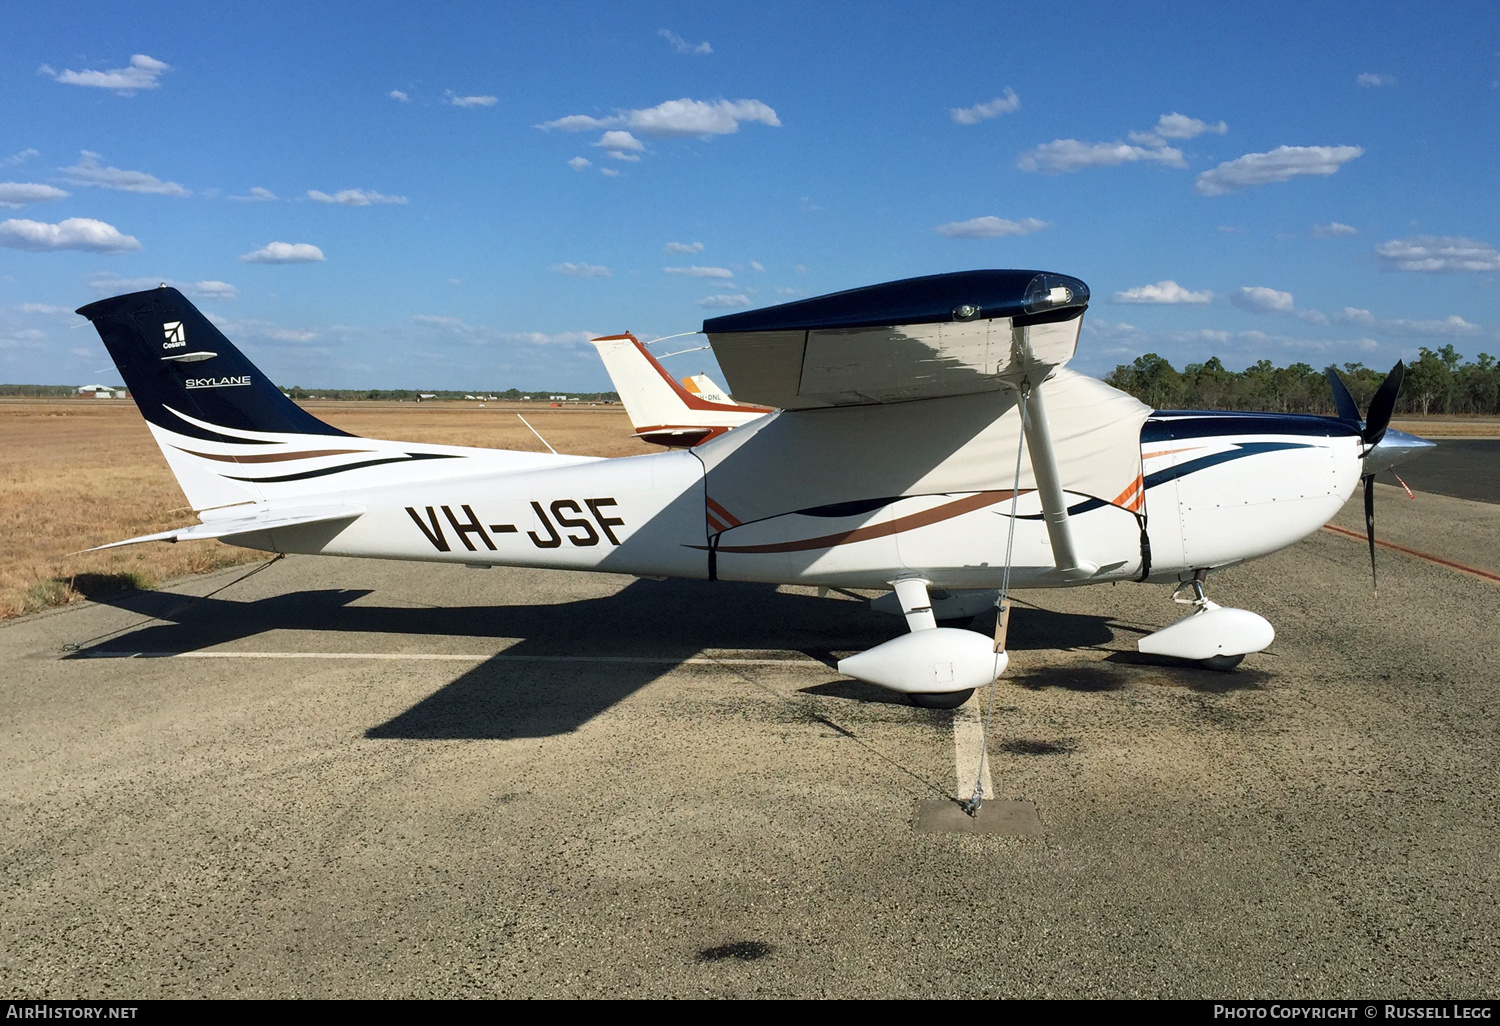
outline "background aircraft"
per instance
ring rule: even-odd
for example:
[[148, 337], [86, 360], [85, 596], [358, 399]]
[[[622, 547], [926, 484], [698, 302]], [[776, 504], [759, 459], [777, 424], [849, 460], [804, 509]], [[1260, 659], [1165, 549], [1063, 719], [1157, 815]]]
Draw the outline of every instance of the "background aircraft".
[[676, 381], [632, 334], [592, 339], [632, 422], [636, 436], [650, 442], [667, 446], [694, 446], [748, 421], [774, 411], [767, 407], [735, 403], [704, 374], [682, 382]]
[[[724, 432], [694, 447], [615, 460], [356, 438], [323, 423], [292, 403], [175, 289], [166, 287], [95, 302], [78, 312], [94, 322], [202, 524], [130, 541], [216, 538], [267, 551], [609, 571], [629, 574], [891, 589], [911, 632], [839, 663], [841, 672], [908, 694], [921, 705], [956, 705], [1005, 669], [1002, 614], [996, 638], [937, 625], [937, 619], [978, 610], [1001, 587], [1055, 587], [1134, 580], [1192, 587], [1190, 616], [1141, 640], [1141, 650], [1228, 667], [1272, 642], [1273, 628], [1255, 613], [1218, 607], [1202, 593], [1208, 571], [1278, 550], [1319, 528], [1343, 505], [1359, 481], [1430, 444], [1386, 429], [1400, 383], [1399, 363], [1362, 422], [1345, 392], [1336, 417], [1153, 411], [1128, 395], [1068, 369], [1090, 293], [1082, 281], [1048, 272], [991, 269], [908, 279], [708, 320], [704, 326], [732, 392], [759, 407], [688, 401], [694, 412], [741, 418], [737, 431], [724, 422], [679, 426]], [[653, 368], [679, 402], [687, 391]]]

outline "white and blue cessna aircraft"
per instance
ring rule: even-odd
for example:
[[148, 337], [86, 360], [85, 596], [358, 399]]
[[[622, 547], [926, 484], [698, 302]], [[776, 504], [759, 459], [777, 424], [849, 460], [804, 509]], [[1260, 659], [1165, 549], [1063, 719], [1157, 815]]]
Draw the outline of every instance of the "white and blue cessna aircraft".
[[1219, 607], [1202, 594], [1206, 572], [1279, 550], [1315, 531], [1337, 512], [1363, 477], [1373, 550], [1372, 476], [1431, 444], [1387, 428], [1403, 373], [1398, 363], [1363, 418], [1335, 375], [1338, 417], [1153, 411], [1128, 395], [1068, 369], [1090, 293], [1082, 281], [1064, 275], [1026, 270], [982, 270], [902, 280], [712, 319], [703, 325], [735, 401], [773, 409], [691, 448], [613, 459], [384, 441], [353, 436], [323, 423], [290, 401], [175, 289], [163, 287], [95, 302], [77, 311], [94, 322], [201, 524], [114, 544], [212, 538], [267, 551], [890, 590], [910, 633], [839, 662], [840, 672], [907, 694], [919, 706], [954, 707], [1006, 668], [1002, 640], [936, 622], [983, 611], [1004, 580], [1026, 589], [1141, 580], [1191, 588], [1192, 613], [1139, 642], [1140, 650], [1229, 668], [1274, 640], [1272, 626], [1253, 612]]

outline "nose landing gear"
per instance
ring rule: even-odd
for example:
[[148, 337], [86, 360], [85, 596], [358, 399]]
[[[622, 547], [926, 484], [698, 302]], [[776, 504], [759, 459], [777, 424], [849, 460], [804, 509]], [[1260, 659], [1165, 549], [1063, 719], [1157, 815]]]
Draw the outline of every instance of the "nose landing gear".
[[1246, 654], [1263, 650], [1274, 641], [1275, 630], [1265, 619], [1250, 611], [1219, 606], [1206, 597], [1203, 584], [1207, 571], [1200, 568], [1190, 580], [1182, 583], [1172, 594], [1173, 602], [1193, 607], [1193, 612], [1175, 623], [1140, 639], [1137, 649], [1143, 653], [1169, 656], [1198, 662], [1206, 668], [1223, 672], [1231, 671], [1240, 664]]

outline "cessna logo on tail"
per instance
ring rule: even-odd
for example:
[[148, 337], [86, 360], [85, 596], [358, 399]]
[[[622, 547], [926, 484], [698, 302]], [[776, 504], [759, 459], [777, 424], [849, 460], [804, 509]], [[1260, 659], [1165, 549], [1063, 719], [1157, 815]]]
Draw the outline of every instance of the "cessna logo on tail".
[[173, 322], [164, 322], [163, 327], [164, 339], [163, 348], [169, 349], [182, 347], [186, 345], [184, 322], [175, 321]]

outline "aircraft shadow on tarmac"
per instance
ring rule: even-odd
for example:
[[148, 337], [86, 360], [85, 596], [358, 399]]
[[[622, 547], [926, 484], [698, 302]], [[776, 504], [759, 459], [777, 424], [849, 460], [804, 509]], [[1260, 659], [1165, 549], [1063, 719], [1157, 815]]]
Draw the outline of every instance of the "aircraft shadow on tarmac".
[[[79, 649], [71, 658], [175, 654], [209, 649], [272, 631], [520, 639], [500, 656], [481, 663], [396, 716], [365, 731], [369, 738], [432, 739], [506, 739], [550, 736], [572, 731], [672, 669], [672, 661], [689, 659], [708, 649], [742, 653], [799, 651], [832, 667], [837, 655], [864, 650], [898, 635], [904, 629], [900, 619], [869, 611], [863, 603], [778, 592], [773, 585], [636, 580], [611, 596], [548, 605], [421, 607], [352, 604], [373, 594], [364, 589], [309, 590], [245, 602], [215, 597], [194, 599], [159, 591], [98, 595], [97, 600], [158, 621]], [[1090, 647], [1108, 644], [1114, 636], [1111, 618], [1016, 606], [1008, 640], [1011, 650]], [[840, 680], [806, 689], [807, 693], [865, 703], [904, 702], [898, 695], [853, 681]], [[994, 617], [985, 614], [972, 622], [973, 630], [991, 631]]]

